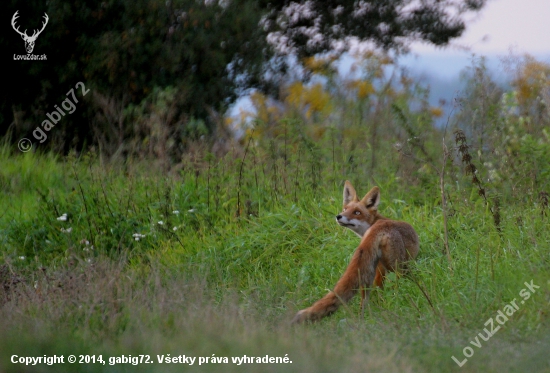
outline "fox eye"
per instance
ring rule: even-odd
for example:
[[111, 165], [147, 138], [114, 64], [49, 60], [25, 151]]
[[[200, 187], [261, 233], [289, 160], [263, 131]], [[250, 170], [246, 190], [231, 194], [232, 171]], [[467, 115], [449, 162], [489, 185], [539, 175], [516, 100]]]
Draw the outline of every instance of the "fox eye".
[[355, 211], [355, 215], [359, 215], [362, 213], [359, 211]]

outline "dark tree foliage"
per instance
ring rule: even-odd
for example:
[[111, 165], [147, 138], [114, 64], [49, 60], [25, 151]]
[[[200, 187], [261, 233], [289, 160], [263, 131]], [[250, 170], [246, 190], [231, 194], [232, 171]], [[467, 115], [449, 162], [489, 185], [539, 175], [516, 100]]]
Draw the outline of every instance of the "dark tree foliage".
[[[6, 78], [15, 83], [0, 90], [0, 136], [12, 125], [14, 140], [31, 133], [66, 97], [66, 93], [81, 80], [92, 93], [80, 100], [74, 113], [65, 116], [48, 133], [64, 142], [65, 148], [78, 147], [95, 142], [93, 126], [98, 124], [93, 121], [98, 110], [92, 102], [93, 93], [99, 93], [123, 108], [138, 105], [156, 88], [176, 87], [178, 112], [186, 117], [207, 120], [212, 112], [223, 112], [233, 100], [247, 88], [261, 86], [265, 71], [264, 62], [271, 59], [272, 54], [265, 41], [265, 32], [257, 26], [262, 14], [255, 1], [235, 0], [228, 2], [185, 0], [76, 0], [24, 1], [9, 0], [1, 3], [3, 18], [0, 42], [3, 58], [10, 66], [3, 71]], [[14, 61], [13, 55], [26, 54], [23, 39], [11, 28], [10, 19], [17, 10], [19, 15], [18, 26], [29, 34], [41, 25], [43, 14], [48, 13], [49, 23], [37, 40], [33, 53], [37, 55], [46, 54], [47, 61]]]
[[372, 42], [377, 46], [385, 49], [405, 50], [411, 41], [423, 41], [438, 45], [445, 45], [452, 39], [460, 36], [465, 28], [464, 13], [470, 11], [479, 11], [485, 4], [487, 0], [366, 0], [356, 1], [342, 0], [270, 1], [266, 0], [261, 3], [270, 10], [262, 23], [265, 29], [271, 32], [269, 41], [281, 52], [286, 53], [290, 52], [303, 56], [307, 56], [333, 49], [345, 50], [353, 39]]
[[[300, 2], [258, 0], [48, 0], [7, 0], [0, 3], [1, 23], [0, 43], [3, 65], [3, 86], [0, 92], [0, 135], [7, 134], [10, 127], [14, 143], [22, 136], [28, 137], [67, 96], [67, 92], [74, 88], [79, 100], [73, 113], [65, 115], [49, 132], [48, 146], [53, 136], [65, 150], [97, 143], [97, 134], [108, 130], [113, 124], [98, 120], [98, 107], [93, 95], [105, 98], [114, 111], [127, 112], [136, 107], [147, 107], [150, 96], [170, 87], [176, 90], [176, 117], [203, 120], [212, 131], [212, 113], [223, 113], [236, 97], [252, 88], [273, 89], [284, 72], [286, 54], [294, 53], [300, 57], [334, 49], [344, 51], [352, 39], [371, 41], [382, 48], [402, 50], [410, 40], [422, 40], [442, 46], [461, 34], [464, 29], [463, 12], [480, 10], [486, 0], [399, 0], [375, 1], [311, 0]], [[15, 60], [13, 55], [26, 55], [25, 46], [20, 35], [12, 29], [11, 18], [18, 11], [17, 26], [30, 34], [42, 25], [44, 13], [48, 14], [49, 22], [36, 41], [33, 54], [48, 56], [46, 61], [29, 61]], [[135, 117], [121, 115], [122, 138], [134, 125]], [[81, 81], [93, 93], [83, 98], [75, 86]]]

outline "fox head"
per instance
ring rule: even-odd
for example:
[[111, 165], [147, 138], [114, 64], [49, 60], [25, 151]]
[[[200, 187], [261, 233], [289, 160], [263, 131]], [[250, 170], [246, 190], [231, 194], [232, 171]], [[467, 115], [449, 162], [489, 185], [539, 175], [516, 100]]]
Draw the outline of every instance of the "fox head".
[[373, 187], [360, 201], [357, 197], [357, 193], [350, 182], [346, 180], [343, 193], [343, 210], [340, 214], [336, 216], [337, 223], [342, 226], [349, 228], [361, 237], [362, 237], [369, 228], [382, 216], [378, 214], [377, 206], [378, 207], [380, 200], [380, 191], [377, 186]]

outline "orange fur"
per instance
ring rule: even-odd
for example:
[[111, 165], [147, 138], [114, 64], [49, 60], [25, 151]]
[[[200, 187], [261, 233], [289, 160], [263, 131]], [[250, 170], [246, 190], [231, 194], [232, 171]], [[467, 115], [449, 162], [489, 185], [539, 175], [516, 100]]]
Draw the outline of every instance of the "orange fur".
[[337, 218], [338, 223], [349, 228], [362, 237], [360, 244], [354, 253], [346, 270], [332, 291], [311, 306], [298, 312], [291, 323], [299, 323], [305, 321], [316, 321], [335, 312], [341, 304], [348, 303], [360, 288], [361, 290], [361, 312], [363, 313], [365, 302], [368, 298], [370, 290], [373, 284], [382, 287], [385, 273], [395, 271], [402, 271], [406, 269], [406, 263], [417, 256], [419, 249], [419, 243], [418, 236], [412, 226], [405, 222], [387, 219], [378, 213], [377, 209], [380, 199], [379, 187], [373, 187], [362, 200], [358, 200], [355, 191], [347, 180], [344, 190], [344, 210]]

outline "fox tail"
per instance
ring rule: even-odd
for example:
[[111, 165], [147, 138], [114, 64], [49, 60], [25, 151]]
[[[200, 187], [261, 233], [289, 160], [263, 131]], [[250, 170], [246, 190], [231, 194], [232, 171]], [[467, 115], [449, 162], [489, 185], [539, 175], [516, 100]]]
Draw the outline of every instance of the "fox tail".
[[[306, 321], [317, 321], [324, 317], [328, 316], [335, 312], [342, 304], [348, 303], [362, 286], [370, 287], [374, 280], [376, 273], [376, 268], [380, 258], [378, 255], [372, 254], [368, 255], [367, 251], [359, 247], [354, 254], [346, 270], [337, 283], [334, 289], [311, 306], [298, 312], [292, 320], [292, 324], [297, 324]], [[364, 298], [370, 293], [368, 289], [362, 289], [362, 296], [361, 309], [363, 305]]]

